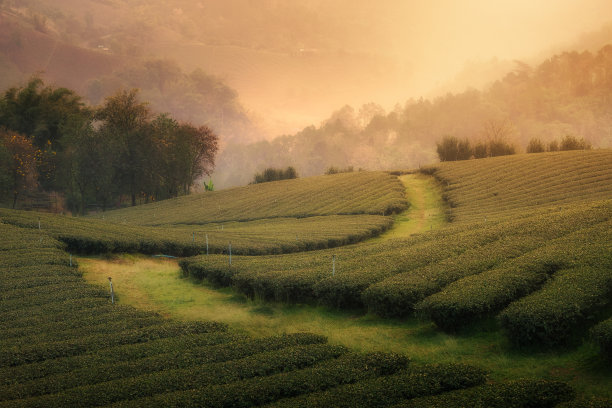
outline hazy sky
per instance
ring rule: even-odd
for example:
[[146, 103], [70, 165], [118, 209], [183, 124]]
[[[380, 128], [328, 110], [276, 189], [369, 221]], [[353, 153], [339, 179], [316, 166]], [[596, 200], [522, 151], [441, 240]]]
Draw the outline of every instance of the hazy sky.
[[379, 28], [375, 29], [382, 40], [381, 51], [405, 60], [414, 70], [419, 80], [430, 85], [443, 80], [457, 71], [468, 61], [481, 61], [496, 57], [503, 59], [522, 59], [532, 57], [555, 46], [571, 45], [582, 33], [596, 30], [612, 19], [612, 0], [429, 0], [425, 1], [383, 1], [387, 9], [372, 19]]

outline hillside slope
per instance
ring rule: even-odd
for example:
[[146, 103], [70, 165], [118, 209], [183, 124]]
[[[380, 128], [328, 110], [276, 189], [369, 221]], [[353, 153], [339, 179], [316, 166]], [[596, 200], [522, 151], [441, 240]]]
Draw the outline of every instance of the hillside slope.
[[[612, 243], [609, 239], [612, 217], [612, 150], [534, 155], [520, 155], [503, 158], [447, 163], [423, 171], [439, 175], [458, 221], [445, 228], [406, 238], [364, 243], [331, 250], [267, 257], [236, 257], [231, 269], [224, 267], [224, 259], [215, 257], [195, 257], [182, 262], [184, 272], [225, 285], [231, 284], [248, 295], [268, 299], [297, 302], [316, 302], [343, 308], [365, 308], [384, 316], [407, 317], [415, 313], [432, 320], [443, 330], [453, 331], [497, 314], [507, 307], [503, 322], [512, 340], [520, 344], [522, 338], [545, 344], [571, 342], [585, 334], [573, 332], [575, 327], [587, 327], [609, 315], [612, 298]], [[565, 311], [554, 307], [550, 293], [557, 293], [560, 299], [572, 299], [574, 311]], [[525, 311], [527, 302], [531, 311], [542, 316], [517, 322], [517, 311], [511, 318], [509, 310]], [[334, 272], [330, 261], [336, 257]], [[536, 327], [524, 327], [537, 321]], [[552, 335], [553, 326], [559, 330]]]
[[570, 151], [495, 157], [487, 159], [440, 163], [424, 169], [423, 171], [434, 175], [445, 187], [445, 198], [451, 206], [450, 214], [455, 222], [464, 222], [499, 219], [514, 217], [539, 208], [568, 204], [590, 202], [595, 200], [612, 198], [612, 150], [597, 150], [593, 151]]
[[[404, 188], [397, 177], [381, 172], [356, 172], [264, 183], [229, 189], [185, 196], [141, 206], [106, 212], [104, 216], [108, 221], [123, 222], [136, 225], [203, 224], [214, 222], [243, 221], [284, 217], [307, 217], [340, 214], [369, 214], [384, 215], [404, 209], [407, 203], [404, 197]], [[95, 217], [101, 218], [100, 214]]]

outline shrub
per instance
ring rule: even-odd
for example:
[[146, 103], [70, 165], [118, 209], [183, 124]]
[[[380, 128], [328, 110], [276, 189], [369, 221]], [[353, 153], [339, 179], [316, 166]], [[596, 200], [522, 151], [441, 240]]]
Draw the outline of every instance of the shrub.
[[437, 148], [436, 150], [440, 161], [447, 161], [468, 160], [472, 155], [472, 150], [469, 142], [467, 139], [461, 140], [453, 136], [445, 136], [442, 141], [437, 143]]
[[124, 402], [119, 406], [147, 406], [151, 407], [172, 406], [188, 406], [243, 407], [266, 404], [281, 399], [332, 388], [342, 384], [354, 383], [379, 376], [392, 374], [406, 367], [408, 361], [404, 356], [387, 353], [370, 353], [368, 354], [346, 354], [336, 359], [324, 362], [308, 368], [262, 377], [253, 378], [238, 382], [201, 387], [187, 391], [183, 391], [161, 394], [146, 398]]
[[584, 138], [579, 139], [574, 136], [570, 135], [566, 135], [561, 141], [559, 150], [563, 151], [574, 150], [587, 150], [591, 149], [591, 144], [583, 139]]
[[602, 354], [612, 359], [612, 318], [603, 321], [592, 328], [590, 332], [592, 340], [599, 345], [601, 349]]
[[526, 151], [528, 153], [540, 153], [545, 151], [546, 150], [544, 145], [540, 139], [536, 138], [532, 138], [529, 142], [527, 146]]
[[517, 380], [507, 382], [487, 384], [471, 388], [448, 392], [434, 396], [416, 398], [393, 406], [393, 408], [436, 408], [440, 407], [451, 408], [467, 407], [480, 408], [508, 408], [531, 407], [545, 408], [554, 407], [561, 402], [571, 400], [575, 394], [572, 388], [563, 382], [544, 380]]
[[499, 317], [502, 325], [513, 343], [519, 345], [535, 345], [554, 346], [566, 344], [579, 333], [583, 332], [582, 328], [594, 319], [602, 309], [612, 304], [612, 274], [607, 266], [602, 264], [602, 268], [584, 267], [557, 272], [553, 278], [538, 291], [513, 303], [502, 312]]
[[335, 359], [346, 353], [345, 347], [320, 344], [290, 347], [279, 350], [259, 353], [236, 360], [209, 364], [189, 364], [189, 368], [179, 369], [168, 369], [165, 365], [166, 359], [156, 361], [151, 372], [141, 371], [140, 375], [134, 374], [126, 378], [94, 383], [89, 385], [68, 389], [60, 393], [43, 395], [23, 400], [23, 407], [32, 406], [58, 407], [79, 405], [84, 406], [93, 406], [104, 405], [123, 400], [132, 400], [157, 394], [161, 391], [170, 395], [174, 391], [211, 388], [218, 384], [234, 383], [239, 387], [249, 379], [267, 378], [273, 374], [284, 372], [290, 373], [321, 362]]
[[354, 384], [345, 385], [321, 392], [308, 394], [299, 397], [281, 400], [270, 406], [277, 408], [285, 407], [290, 408], [340, 407], [355, 408], [385, 407], [408, 398], [413, 398], [425, 395], [431, 395], [450, 390], [459, 389], [480, 384], [485, 380], [484, 372], [478, 368], [457, 364], [442, 364], [438, 365], [426, 365], [415, 367], [411, 367], [397, 374], [367, 380]]
[[559, 151], [559, 145], [558, 141], [554, 140], [548, 144], [547, 150], [550, 152], [554, 152]]
[[285, 169], [267, 168], [260, 173], [255, 174], [252, 184], [264, 183], [267, 182], [283, 180], [288, 179], [294, 179], [298, 177], [297, 171], [292, 167], [290, 166]]

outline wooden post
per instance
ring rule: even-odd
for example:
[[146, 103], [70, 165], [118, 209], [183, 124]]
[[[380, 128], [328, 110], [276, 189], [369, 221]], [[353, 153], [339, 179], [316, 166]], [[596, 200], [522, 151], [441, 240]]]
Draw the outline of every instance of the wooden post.
[[332, 257], [332, 276], [335, 276], [335, 267], [336, 257], [335, 253]]
[[207, 256], [209, 253], [209, 249], [208, 236], [206, 233], [206, 252]]
[[40, 217], [38, 221], [38, 227], [40, 231], [41, 229], [41, 224]]
[[230, 268], [231, 266], [232, 259], [231, 242], [229, 242], [229, 264]]
[[110, 284], [110, 288], [111, 300], [112, 304], [114, 304], [114, 293], [112, 279], [113, 278], [109, 277], [108, 278]]
[[192, 235], [192, 242], [195, 242], [195, 232], [193, 232]]
[[71, 268], [72, 266], [72, 256], [73, 255], [69, 254], [69, 264]]

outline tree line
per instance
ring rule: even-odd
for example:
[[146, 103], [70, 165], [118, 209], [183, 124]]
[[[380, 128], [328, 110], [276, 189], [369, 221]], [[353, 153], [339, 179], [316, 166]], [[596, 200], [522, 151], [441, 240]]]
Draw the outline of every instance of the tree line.
[[218, 148], [218, 137], [210, 128], [177, 121], [168, 114], [154, 114], [146, 102], [139, 101], [137, 89], [121, 90], [109, 97], [98, 107], [87, 106], [80, 96], [70, 89], [47, 86], [42, 79], [35, 77], [24, 86], [9, 88], [0, 97], [0, 201], [15, 208], [21, 197], [28, 192], [58, 192], [64, 197], [67, 208], [74, 213], [84, 214], [91, 204], [103, 210], [120, 206], [127, 202], [132, 205], [188, 194], [196, 180], [203, 175], [211, 173]]
[[[479, 141], [473, 144], [466, 138], [462, 139], [452, 136], [445, 136], [436, 145], [436, 151], [440, 161], [448, 161], [467, 160], [473, 158], [482, 158], [516, 154], [516, 147], [499, 136], [483, 141]], [[526, 148], [526, 153], [534, 153], [576, 150], [587, 150], [591, 149], [591, 144], [583, 138], [578, 138], [571, 135], [567, 135], [562, 138], [561, 142], [553, 140], [546, 144], [539, 138], [532, 138], [529, 142]]]
[[304, 176], [323, 174], [330, 165], [370, 169], [412, 168], [437, 160], [436, 144], [443, 135], [451, 135], [461, 140], [467, 139], [472, 147], [478, 146], [479, 151], [471, 153], [477, 157], [497, 154], [497, 148], [506, 146], [487, 146], [489, 140], [496, 140], [495, 131], [502, 131], [502, 142], [509, 146], [526, 147], [532, 138], [539, 137], [545, 146], [557, 141], [558, 147], [564, 135], [572, 135], [590, 141], [594, 147], [605, 148], [612, 147], [612, 116], [610, 112], [610, 95], [612, 91], [612, 45], [608, 45], [595, 52], [567, 52], [556, 55], [533, 67], [519, 63], [514, 70], [482, 90], [471, 89], [430, 99], [412, 99], [388, 112], [378, 105], [370, 103], [356, 109], [346, 106], [333, 113], [329, 118], [318, 126], [310, 126], [293, 135], [288, 135], [243, 146], [235, 145], [221, 152], [215, 174], [216, 182], [223, 186], [248, 183], [247, 177], [263, 166], [285, 167], [292, 165]]

